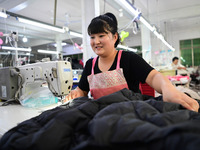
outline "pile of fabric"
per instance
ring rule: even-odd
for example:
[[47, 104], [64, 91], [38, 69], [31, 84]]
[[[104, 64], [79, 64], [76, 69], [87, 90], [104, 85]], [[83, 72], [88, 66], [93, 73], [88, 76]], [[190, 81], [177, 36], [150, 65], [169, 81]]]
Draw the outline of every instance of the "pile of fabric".
[[120, 150], [118, 149], [131, 150], [135, 149], [140, 150], [165, 150], [175, 150], [179, 149], [184, 150], [196, 150], [200, 149], [200, 113], [195, 112], [184, 109], [181, 105], [164, 102], [158, 98], [149, 97], [146, 101], [141, 94], [133, 94], [130, 90], [124, 89], [122, 90], [107, 96], [102, 97], [96, 100], [92, 100], [85, 97], [78, 98], [66, 105], [50, 110], [44, 112], [40, 115], [29, 120], [23, 122], [17, 126], [5, 133], [0, 142], [0, 149], [3, 150], [28, 150], [36, 149], [39, 150], [59, 150], [63, 149], [76, 150], [103, 150], [107, 149]]
[[200, 66], [198, 66], [198, 68], [194, 71], [190, 73], [191, 81], [192, 82], [196, 84], [197, 85], [199, 85], [200, 83]]

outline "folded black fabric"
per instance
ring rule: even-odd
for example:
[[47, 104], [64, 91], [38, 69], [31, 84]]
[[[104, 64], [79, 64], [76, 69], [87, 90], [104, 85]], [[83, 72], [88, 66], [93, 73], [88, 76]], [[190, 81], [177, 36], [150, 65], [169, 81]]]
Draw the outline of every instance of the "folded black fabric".
[[136, 94], [129, 90], [124, 89], [117, 92], [100, 98], [96, 100], [89, 99], [86, 97], [82, 97], [75, 99], [70, 103], [44, 112], [38, 116], [23, 122], [4, 134], [0, 141], [0, 149], [5, 150], [30, 150], [34, 149], [41, 150], [61, 150], [65, 149], [74, 150], [100, 150], [111, 149], [115, 150], [124, 149], [131, 150], [135, 149], [140, 150], [175, 150], [179, 149], [184, 150], [198, 150], [200, 147], [200, 114], [195, 112], [184, 109], [181, 105], [177, 104], [164, 102], [160, 100], [158, 101], [154, 98], [150, 97], [146, 101], [141, 94]]

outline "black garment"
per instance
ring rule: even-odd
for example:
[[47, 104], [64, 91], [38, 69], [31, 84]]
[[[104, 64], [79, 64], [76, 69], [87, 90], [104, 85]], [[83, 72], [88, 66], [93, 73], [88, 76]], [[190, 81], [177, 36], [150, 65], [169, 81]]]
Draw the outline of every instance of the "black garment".
[[158, 101], [152, 98], [145, 101], [142, 100], [142, 95], [134, 93], [128, 89], [124, 89], [117, 92], [100, 98], [96, 100], [92, 100], [85, 97], [78, 98], [74, 100], [70, 104], [50, 110], [44, 112], [40, 115], [21, 123], [4, 134], [0, 141], [0, 149], [3, 150], [80, 150], [134, 150], [132, 149], [141, 150], [199, 150], [200, 146], [200, 113], [195, 112], [184, 109], [181, 105], [177, 104]]
[[[124, 69], [123, 70], [124, 75], [128, 85], [129, 89], [135, 92], [139, 92], [139, 82], [140, 82], [144, 83], [148, 75], [153, 69], [146, 61], [138, 55], [133, 52], [127, 51], [123, 51], [122, 54], [120, 62], [120, 68]], [[87, 79], [87, 75], [88, 76], [91, 74], [92, 62], [93, 59], [89, 59], [86, 63], [83, 73], [78, 86], [79, 86], [79, 88], [85, 91], [89, 91], [89, 84]], [[101, 72], [98, 66], [98, 56], [94, 69], [94, 74], [100, 73]], [[117, 69], [116, 68], [118, 52], [113, 63], [109, 71]]]

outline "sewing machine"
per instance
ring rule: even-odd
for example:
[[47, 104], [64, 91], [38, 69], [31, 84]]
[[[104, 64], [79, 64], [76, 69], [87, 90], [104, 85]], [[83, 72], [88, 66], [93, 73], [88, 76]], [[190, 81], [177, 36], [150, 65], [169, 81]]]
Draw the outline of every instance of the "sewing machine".
[[[56, 96], [63, 96], [67, 95], [70, 91], [72, 87], [73, 82], [73, 78], [71, 66], [71, 63], [67, 61], [49, 61], [45, 62], [42, 62], [31, 64], [16, 67], [12, 67], [0, 68], [0, 99], [7, 101], [13, 99], [19, 100], [24, 95], [31, 91], [33, 91], [37, 88], [43, 87], [48, 85], [48, 87], [52, 93]], [[43, 111], [51, 109], [56, 107], [61, 104], [55, 104], [46, 107], [36, 108], [32, 108], [22, 107], [19, 105], [11, 105], [4, 107], [0, 107], [1, 116], [0, 119], [0, 138], [6, 132], [21, 122], [36, 116], [42, 113]], [[0, 101], [0, 105], [4, 104]]]
[[73, 82], [73, 78], [71, 66], [71, 63], [67, 61], [49, 61], [45, 62], [40, 62], [16, 67], [12, 67], [0, 68], [0, 99], [5, 100], [15, 99], [19, 100], [21, 96], [32, 90], [36, 89], [41, 87], [46, 83], [51, 92], [57, 97], [61, 97], [67, 95], [71, 90]]

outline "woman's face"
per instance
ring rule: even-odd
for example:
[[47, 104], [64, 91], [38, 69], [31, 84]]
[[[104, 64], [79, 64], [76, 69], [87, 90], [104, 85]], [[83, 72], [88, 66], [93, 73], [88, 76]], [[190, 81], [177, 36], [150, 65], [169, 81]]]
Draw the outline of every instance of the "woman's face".
[[110, 32], [106, 33], [102, 33], [92, 34], [90, 36], [90, 44], [93, 50], [97, 55], [102, 56], [106, 56], [112, 52], [112, 51], [116, 49], [115, 48], [114, 46], [117, 39], [117, 34], [114, 35]]

